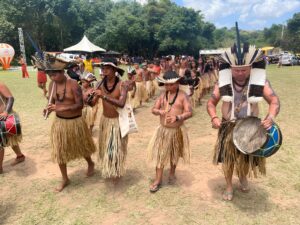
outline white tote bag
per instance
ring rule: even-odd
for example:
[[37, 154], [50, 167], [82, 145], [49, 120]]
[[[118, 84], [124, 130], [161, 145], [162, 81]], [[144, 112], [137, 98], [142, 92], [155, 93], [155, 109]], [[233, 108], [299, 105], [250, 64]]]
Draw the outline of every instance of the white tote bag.
[[138, 130], [132, 107], [130, 107], [132, 106], [128, 103], [127, 102], [123, 108], [118, 108], [119, 118], [120, 129], [122, 138], [129, 134], [138, 132]]

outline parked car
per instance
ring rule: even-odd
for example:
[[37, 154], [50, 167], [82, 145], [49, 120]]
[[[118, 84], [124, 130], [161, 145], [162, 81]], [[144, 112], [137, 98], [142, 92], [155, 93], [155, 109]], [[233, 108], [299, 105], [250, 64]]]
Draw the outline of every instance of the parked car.
[[268, 56], [268, 60], [270, 64], [277, 64], [279, 60], [279, 56], [277, 55], [268, 55], [267, 58]]
[[283, 65], [289, 65], [291, 66], [298, 65], [298, 61], [297, 57], [293, 55], [283, 54], [281, 57], [282, 66]]

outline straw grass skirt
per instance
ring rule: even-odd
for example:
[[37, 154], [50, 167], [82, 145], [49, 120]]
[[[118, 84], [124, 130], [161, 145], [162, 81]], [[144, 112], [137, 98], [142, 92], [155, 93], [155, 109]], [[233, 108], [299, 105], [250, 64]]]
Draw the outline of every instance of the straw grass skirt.
[[22, 140], [22, 134], [19, 135], [9, 136], [8, 135], [7, 142], [7, 143], [5, 147], [9, 147], [10, 145], [10, 147], [17, 146]]
[[100, 99], [99, 99], [97, 103], [92, 107], [92, 125], [94, 125], [97, 118], [97, 116], [100, 106], [101, 108], [102, 103]]
[[148, 95], [148, 99], [150, 97], [152, 97], [152, 87], [153, 85], [151, 80], [147, 80], [149, 81], [146, 81], [146, 90]]
[[89, 128], [94, 125], [94, 121], [93, 108], [91, 106], [85, 105], [83, 108], [82, 112], [82, 116], [85, 120], [87, 124], [88, 128]]
[[214, 153], [213, 162], [214, 164], [223, 163], [222, 167], [225, 176], [227, 177], [231, 175], [234, 169], [239, 177], [244, 176], [252, 176], [257, 177], [258, 171], [265, 176], [266, 172], [266, 162], [265, 158], [257, 157], [252, 157], [254, 156], [244, 154], [238, 150], [236, 148], [233, 142], [233, 131], [235, 124], [234, 122], [227, 122], [222, 124], [221, 128], [219, 130], [217, 142], [215, 146]]
[[154, 96], [159, 90], [159, 86], [157, 80], [156, 79], [152, 81], [152, 85], [153, 83], [152, 88], [152, 96]]
[[148, 99], [148, 95], [145, 87], [143, 82], [136, 82], [136, 90], [134, 98], [132, 102], [133, 109], [134, 108], [136, 108], [140, 106], [140, 102], [143, 102], [147, 100]]
[[105, 178], [111, 178], [120, 177], [124, 175], [126, 170], [125, 165], [126, 158], [127, 152], [128, 136], [121, 138], [119, 122], [118, 118], [107, 118], [102, 115], [100, 119], [99, 134], [99, 159], [101, 163], [102, 171], [102, 176]]
[[94, 143], [86, 123], [83, 117], [79, 117], [74, 119], [64, 119], [56, 117], [55, 118], [52, 125], [51, 132], [52, 156], [52, 160], [60, 164], [65, 164], [72, 160], [84, 157], [88, 157], [96, 151]]
[[160, 125], [156, 130], [148, 146], [148, 160], [152, 160], [156, 159], [156, 167], [161, 168], [170, 165], [170, 161], [173, 165], [178, 165], [179, 158], [183, 158], [184, 163], [190, 163], [190, 158], [191, 154], [189, 146], [189, 140], [188, 135], [187, 128], [183, 125], [177, 128], [168, 128]]

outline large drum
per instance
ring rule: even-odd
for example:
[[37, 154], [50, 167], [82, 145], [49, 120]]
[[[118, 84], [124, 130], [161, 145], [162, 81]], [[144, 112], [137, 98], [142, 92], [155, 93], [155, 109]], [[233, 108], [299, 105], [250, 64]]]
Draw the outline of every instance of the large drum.
[[5, 121], [0, 121], [0, 146], [6, 146], [7, 142], [7, 140], [10, 136], [21, 135], [21, 126], [19, 116], [16, 114], [12, 114], [8, 116]]
[[240, 151], [245, 154], [251, 155], [259, 157], [268, 157], [276, 153], [279, 149], [282, 143], [282, 135], [278, 125], [274, 123], [271, 128], [267, 130], [263, 128], [261, 124], [261, 120], [256, 117], [248, 117], [246, 118], [237, 120], [236, 124], [233, 131], [233, 141], [236, 148]]

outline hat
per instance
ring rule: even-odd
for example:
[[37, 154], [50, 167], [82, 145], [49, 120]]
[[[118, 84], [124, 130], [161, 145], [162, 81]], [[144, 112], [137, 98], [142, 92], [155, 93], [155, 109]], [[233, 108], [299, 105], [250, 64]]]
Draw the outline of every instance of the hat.
[[65, 69], [70, 64], [71, 60], [69, 61], [66, 59], [62, 57], [61, 57], [59, 53], [58, 54], [56, 53], [44, 52], [44, 56], [43, 65], [45, 69], [45, 71], [60, 71]]
[[171, 84], [175, 83], [181, 79], [181, 78], [176, 72], [172, 71], [167, 71], [167, 73], [166, 71], [162, 77], [160, 76], [156, 77], [157, 81], [164, 84]]
[[38, 53], [37, 51], [35, 54], [36, 55], [31, 56], [32, 61], [31, 59], [31, 61], [34, 67], [39, 69], [40, 70], [45, 70], [43, 63], [43, 60]]
[[226, 63], [230, 65], [230, 67], [239, 67], [250, 66], [254, 63], [263, 60], [263, 53], [261, 49], [256, 49], [254, 45], [249, 45], [248, 43], [244, 43], [242, 48], [241, 49], [241, 44], [238, 26], [238, 24], [236, 21], [236, 27], [237, 43], [235, 43], [232, 47], [225, 50], [220, 59], [221, 62]]
[[79, 78], [82, 80], [84, 80], [90, 82], [97, 80], [96, 79], [95, 75], [92, 73], [89, 73], [85, 74]]
[[125, 71], [121, 68], [117, 66], [117, 60], [116, 60], [112, 58], [104, 58], [100, 64], [101, 67], [106, 66], [110, 66], [116, 69], [118, 73], [122, 76], [123, 75]]
[[134, 68], [130, 67], [127, 69], [127, 73], [133, 75], [137, 74], [136, 73], [136, 70]]

